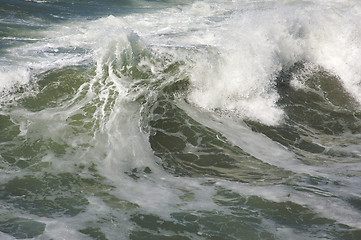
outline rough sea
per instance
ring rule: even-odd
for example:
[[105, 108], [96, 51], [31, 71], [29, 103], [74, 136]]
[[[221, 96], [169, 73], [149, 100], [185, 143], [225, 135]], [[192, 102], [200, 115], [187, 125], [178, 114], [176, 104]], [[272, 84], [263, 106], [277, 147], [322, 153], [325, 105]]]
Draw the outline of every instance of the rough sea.
[[0, 0], [0, 239], [73, 240], [194, 240], [299, 240], [318, 239], [361, 240], [361, 2], [357, 0], [82, 0]]

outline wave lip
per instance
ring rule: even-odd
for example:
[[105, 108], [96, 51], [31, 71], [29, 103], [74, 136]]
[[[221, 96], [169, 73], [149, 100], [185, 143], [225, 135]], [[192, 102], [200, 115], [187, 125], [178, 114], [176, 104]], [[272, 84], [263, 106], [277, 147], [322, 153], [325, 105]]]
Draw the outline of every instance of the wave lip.
[[276, 89], [277, 79], [280, 74], [301, 61], [322, 68], [331, 74], [337, 76], [342, 86], [361, 104], [360, 71], [361, 67], [360, 63], [361, 49], [358, 43], [361, 41], [361, 34], [358, 28], [357, 21], [361, 20], [357, 13], [360, 6], [351, 7], [340, 4], [331, 8], [325, 8], [319, 5], [314, 4], [303, 8], [296, 6], [281, 6], [277, 8], [263, 8], [246, 11], [236, 11], [224, 21], [222, 28], [207, 29], [207, 37], [209, 31], [213, 33], [213, 39], [207, 39], [209, 45], [215, 47], [217, 52], [216, 56], [206, 57], [202, 55], [195, 60], [197, 66], [193, 69], [191, 81], [193, 86], [188, 100], [207, 110], [233, 113], [243, 118], [258, 121], [267, 125], [278, 125], [285, 116], [283, 109], [278, 105], [279, 96]]

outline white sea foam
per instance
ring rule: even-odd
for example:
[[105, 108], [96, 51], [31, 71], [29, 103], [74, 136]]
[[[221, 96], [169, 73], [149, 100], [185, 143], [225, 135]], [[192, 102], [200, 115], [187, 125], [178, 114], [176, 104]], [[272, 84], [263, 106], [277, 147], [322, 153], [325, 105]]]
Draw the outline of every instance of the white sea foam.
[[[339, 76], [346, 89], [357, 98], [359, 93], [358, 78], [360, 50], [358, 44], [361, 38], [357, 22], [359, 18], [360, 6], [356, 4], [352, 7], [340, 1], [322, 5], [316, 3], [292, 1], [278, 6], [276, 2], [234, 2], [226, 5], [218, 1], [202, 1], [189, 5], [166, 9], [146, 14], [136, 14], [125, 17], [117, 17], [111, 16], [90, 22], [79, 23], [75, 26], [69, 25], [57, 27], [47, 33], [52, 36], [45, 41], [27, 47], [19, 48], [22, 52], [32, 56], [41, 51], [54, 61], [50, 61], [40, 56], [38, 65], [45, 63], [50, 67], [76, 64], [89, 58], [97, 64], [97, 75], [93, 83], [102, 79], [104, 65], [109, 65], [107, 82], [116, 86], [118, 100], [115, 105], [119, 112], [114, 112], [107, 118], [109, 122], [100, 119], [107, 115], [103, 108], [99, 108], [97, 118], [104, 122], [103, 131], [111, 133], [106, 141], [111, 145], [106, 149], [112, 149], [103, 163], [104, 171], [144, 166], [150, 164], [157, 169], [148, 159], [154, 159], [146, 137], [138, 134], [139, 128], [136, 121], [139, 116], [125, 110], [127, 98], [128, 82], [113, 74], [112, 62], [121, 60], [123, 52], [132, 53], [132, 42], [141, 41], [144, 46], [155, 50], [159, 49], [159, 55], [169, 51], [179, 60], [184, 60], [189, 69], [191, 88], [188, 100], [204, 109], [222, 111], [244, 118], [248, 118], [272, 125], [279, 123], [284, 115], [282, 109], [277, 106], [278, 95], [274, 85], [278, 73], [299, 61], [308, 61], [321, 66]], [[266, 151], [262, 151], [229, 133], [227, 129], [218, 129], [225, 133], [229, 139], [253, 155], [269, 163], [296, 171], [298, 167], [286, 166], [291, 162], [283, 162], [284, 159], [294, 159], [286, 150], [273, 144], [264, 144], [276, 150], [272, 156], [267, 156]], [[85, 49], [85, 56], [70, 52], [58, 53], [57, 49], [77, 49]], [[108, 99], [109, 90], [104, 82], [104, 90], [99, 96], [104, 100]], [[146, 61], [153, 72], [157, 72], [158, 66]], [[263, 143], [271, 142], [264, 137], [254, 136], [255, 141], [262, 139]], [[134, 145], [142, 145], [144, 150], [135, 152]], [[128, 120], [121, 116], [133, 116], [134, 120]], [[175, 50], [177, 48], [185, 49], [186, 53]], [[126, 159], [137, 159], [137, 162], [130, 162]], [[311, 173], [311, 169], [298, 170]], [[121, 149], [112, 144], [118, 143]], [[116, 156], [122, 156], [119, 162]], [[197, 49], [190, 52], [186, 49]], [[292, 161], [297, 166], [298, 161]]]
[[[357, 24], [361, 21], [360, 13], [361, 5], [357, 4], [352, 7], [340, 10], [334, 10], [320, 15], [314, 16], [316, 23], [312, 25], [312, 31], [309, 36], [310, 47], [309, 48], [310, 54], [315, 63], [318, 64], [335, 75], [339, 76], [340, 80], [347, 91], [361, 104], [361, 90], [360, 86], [361, 78], [361, 56], [361, 32]], [[311, 49], [311, 44], [314, 46]]]
[[[50, 162], [54, 171], [71, 171], [75, 163], [94, 162], [103, 176], [115, 186], [114, 195], [139, 205], [142, 210], [166, 217], [184, 204], [184, 209], [217, 209], [212, 199], [215, 192], [213, 187], [201, 186], [205, 179], [175, 177], [164, 171], [158, 158], [154, 156], [147, 135], [140, 130], [140, 107], [131, 99], [128, 79], [117, 74], [114, 63], [120, 63], [126, 54], [136, 50], [132, 44], [139, 43], [141, 48], [148, 49], [160, 55], [169, 53], [177, 60], [183, 61], [191, 84], [188, 101], [208, 111], [221, 111], [242, 119], [247, 118], [271, 125], [278, 124], [284, 116], [283, 110], [277, 105], [278, 95], [275, 86], [275, 80], [280, 70], [286, 69], [299, 61], [309, 61], [337, 75], [347, 90], [361, 102], [360, 75], [360, 45], [361, 35], [358, 27], [361, 14], [359, 3], [338, 1], [321, 3], [306, 1], [268, 1], [263, 3], [259, 1], [234, 2], [225, 4], [220, 1], [198, 1], [193, 4], [122, 17], [109, 16], [90, 22], [78, 22], [55, 27], [44, 32], [45, 39], [12, 49], [8, 55], [24, 65], [20, 68], [8, 67], [0, 69], [0, 91], [6, 90], [18, 84], [28, 84], [32, 74], [66, 66], [92, 63], [96, 64], [96, 76], [86, 84], [89, 90], [84, 100], [74, 101], [68, 106], [58, 106], [54, 109], [47, 109], [35, 114], [22, 111], [12, 113], [12, 119], [22, 127], [21, 134], [34, 141], [41, 137], [59, 143], [66, 141], [73, 149], [60, 159], [50, 152], [42, 158], [42, 162]], [[230, 141], [264, 162], [299, 173], [322, 175], [334, 177], [327, 169], [302, 166], [289, 151], [260, 134], [255, 134], [241, 124], [223, 119], [207, 120], [198, 116], [201, 123], [223, 133]], [[291, 201], [308, 206], [317, 212], [343, 223], [359, 228], [359, 216], [340, 200], [333, 202], [295, 191], [288, 198], [289, 188], [282, 186], [256, 187], [234, 182], [220, 181], [217, 186], [227, 188], [244, 195], [256, 195], [272, 201]], [[95, 197], [89, 197], [90, 205], [86, 212], [73, 219], [58, 219], [47, 223], [46, 235], [55, 238], [61, 236], [68, 239], [85, 237], [74, 230], [87, 220], [98, 207], [111, 215], [102, 201]], [[100, 123], [93, 126], [94, 135], [80, 134], [76, 135], [65, 121], [89, 102], [98, 108], [90, 122]], [[135, 181], [126, 173], [136, 168], [140, 171], [146, 167], [152, 169], [152, 174], [140, 174], [140, 180]], [[153, 73], [158, 73], [159, 65], [143, 59], [142, 64]], [[186, 189], [194, 193], [194, 201], [186, 202], [179, 198]], [[329, 213], [330, 208], [338, 208], [337, 212]], [[150, 91], [146, 85], [142, 91]], [[81, 147], [85, 143], [89, 147]]]
[[[135, 14], [125, 17], [115, 17], [111, 16], [88, 23], [79, 23], [75, 26], [69, 25], [56, 27], [44, 34], [53, 36], [43, 41], [18, 48], [13, 53], [19, 58], [31, 58], [30, 68], [43, 70], [52, 68], [79, 64], [85, 61], [101, 61], [101, 57], [107, 52], [128, 47], [119, 43], [130, 44], [126, 38], [129, 33], [135, 32], [147, 46], [197, 47], [197, 51], [178, 57], [184, 59], [190, 70], [189, 74], [192, 87], [188, 100], [207, 110], [223, 111], [262, 122], [269, 125], [278, 124], [284, 117], [283, 110], [277, 106], [278, 95], [275, 86], [275, 79], [280, 71], [287, 68], [300, 61], [308, 61], [320, 66], [338, 76], [346, 89], [361, 103], [360, 86], [360, 44], [361, 34], [358, 28], [360, 4], [350, 5], [337, 1], [324, 5], [328, 8], [308, 2], [303, 8], [291, 1], [283, 5], [250, 2], [242, 3], [234, 2], [227, 5], [217, 1], [201, 1], [193, 4], [142, 15]], [[6, 74], [14, 75], [12, 80], [1, 80], [1, 89], [9, 88], [14, 82], [26, 82], [29, 75], [24, 70], [13, 74], [3, 70], [1, 79], [10, 78]]]
[[0, 92], [11, 89], [13, 86], [26, 84], [29, 82], [30, 78], [30, 72], [28, 68], [12, 66], [10, 66], [5, 67], [1, 67], [0, 70]]
[[197, 66], [192, 74], [192, 82], [195, 88], [191, 92], [189, 100], [206, 109], [217, 109], [236, 112], [246, 117], [271, 125], [279, 123], [283, 116], [282, 111], [276, 104], [278, 96], [274, 88], [275, 78], [280, 71], [287, 68], [300, 61], [308, 61], [320, 66], [338, 76], [345, 87], [356, 99], [360, 101], [359, 73], [360, 65], [359, 55], [361, 36], [355, 21], [359, 21], [358, 7], [347, 8], [340, 10], [328, 9], [312, 6], [312, 8], [304, 8], [284, 7], [272, 9], [263, 9], [246, 12], [235, 12], [225, 23], [221, 29], [206, 29], [214, 32], [214, 42], [211, 44], [218, 47], [222, 61], [211, 61], [207, 59], [196, 59]]
[[130, 16], [124, 18], [132, 29], [141, 37], [143, 41], [151, 46], [158, 46], [188, 48], [195, 47], [198, 51], [188, 52], [192, 55], [177, 57], [184, 58], [189, 65], [192, 88], [187, 100], [207, 110], [223, 111], [262, 122], [269, 125], [278, 124], [284, 116], [283, 110], [277, 106], [278, 95], [275, 86], [275, 79], [281, 70], [287, 69], [297, 62], [309, 62], [322, 67], [339, 77], [345, 87], [356, 99], [360, 100], [358, 82], [359, 62], [358, 58], [359, 44], [361, 37], [357, 28], [359, 19], [359, 6], [337, 1], [320, 4], [310, 2], [284, 1], [281, 6], [274, 2], [234, 2], [227, 5], [217, 1], [201, 1], [189, 6], [167, 9], [163, 11], [150, 14]]

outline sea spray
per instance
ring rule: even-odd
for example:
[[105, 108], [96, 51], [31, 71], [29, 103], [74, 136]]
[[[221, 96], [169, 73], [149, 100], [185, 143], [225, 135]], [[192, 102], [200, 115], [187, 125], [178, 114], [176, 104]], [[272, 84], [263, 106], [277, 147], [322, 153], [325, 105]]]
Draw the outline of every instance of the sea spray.
[[291, 239], [360, 239], [360, 195], [357, 187], [360, 180], [360, 154], [359, 55], [359, 3], [355, 1], [222, 1], [218, 0], [190, 1], [86, 1], [4, 1], [1, 7], [3, 13], [13, 13], [1, 20], [0, 67], [1, 100], [0, 121], [0, 233], [4, 240], [25, 237], [40, 239], [163, 239]]

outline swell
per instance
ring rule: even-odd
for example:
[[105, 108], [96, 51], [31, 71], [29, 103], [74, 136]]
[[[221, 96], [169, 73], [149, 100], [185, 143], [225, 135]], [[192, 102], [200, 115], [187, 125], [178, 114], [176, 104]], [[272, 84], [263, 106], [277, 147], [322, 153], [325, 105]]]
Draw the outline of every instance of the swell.
[[[296, 19], [290, 16], [279, 24], [281, 14], [272, 8], [256, 8], [246, 14], [216, 8], [218, 3], [207, 2], [162, 10], [159, 18], [144, 27], [138, 25], [160, 13], [150, 12], [146, 16], [108, 17], [75, 27], [61, 26], [48, 31], [52, 37], [14, 49], [11, 53], [38, 60], [35, 65], [24, 59], [20, 61], [32, 73], [25, 76], [28, 88], [16, 88], [9, 94], [14, 100], [2, 105], [0, 119], [1, 178], [0, 199], [6, 207], [0, 211], [7, 216], [0, 223], [0, 230], [16, 237], [34, 237], [42, 235], [53, 239], [67, 232], [69, 238], [114, 238], [121, 237], [135, 239], [147, 237], [160, 238], [166, 236], [185, 239], [214, 237], [230, 239], [255, 238], [332, 238], [355, 239], [360, 236], [359, 216], [360, 204], [358, 199], [360, 114], [358, 99], [347, 83], [350, 78], [342, 69], [327, 61], [327, 37], [312, 41], [319, 32], [306, 22], [304, 9], [299, 9]], [[19, 235], [7, 227], [9, 223], [20, 227], [32, 225], [35, 230]], [[179, 25], [159, 30], [159, 20], [165, 26], [170, 19], [177, 25], [179, 15], [183, 16]], [[252, 107], [260, 95], [259, 103], [272, 107], [245, 111], [248, 104]], [[255, 35], [242, 36], [237, 29], [248, 30], [255, 25]], [[357, 73], [357, 56], [349, 61], [353, 66], [350, 77]], [[347, 45], [351, 38], [346, 38], [335, 47]], [[276, 26], [270, 29], [263, 26], [269, 20]], [[187, 19], [197, 20], [190, 30]], [[279, 39], [270, 33], [285, 33]], [[345, 19], [336, 17], [335, 23], [343, 23]], [[321, 47], [325, 56], [311, 46]], [[205, 34], [204, 26], [214, 26], [208, 28], [210, 35]], [[344, 59], [344, 55], [338, 54], [333, 59]], [[334, 37], [336, 30], [324, 34]], [[192, 13], [183, 15], [182, 11], [190, 9]], [[269, 13], [265, 19], [259, 19], [265, 12]], [[355, 39], [359, 34], [351, 27]], [[316, 28], [323, 26], [321, 17]], [[222, 31], [218, 32], [220, 23], [224, 23]], [[233, 29], [231, 36], [225, 34]], [[256, 144], [265, 144], [261, 149]]]
[[[342, 145], [346, 150], [348, 146], [357, 146], [357, 139], [361, 129], [359, 103], [343, 87], [338, 77], [332, 75], [321, 68], [317, 67], [307, 67], [307, 64], [298, 63], [291, 68], [281, 73], [277, 80], [277, 89], [280, 97], [278, 104], [285, 112], [287, 117], [284, 119], [284, 123], [274, 127], [265, 127], [258, 123], [250, 121], [247, 122], [255, 130], [263, 133], [275, 141], [294, 150], [303, 159], [307, 159], [307, 164], [322, 164], [327, 161], [356, 161], [359, 156], [357, 152], [349, 153], [347, 157], [340, 152]], [[343, 156], [342, 158], [337, 158], [336, 155]]]

